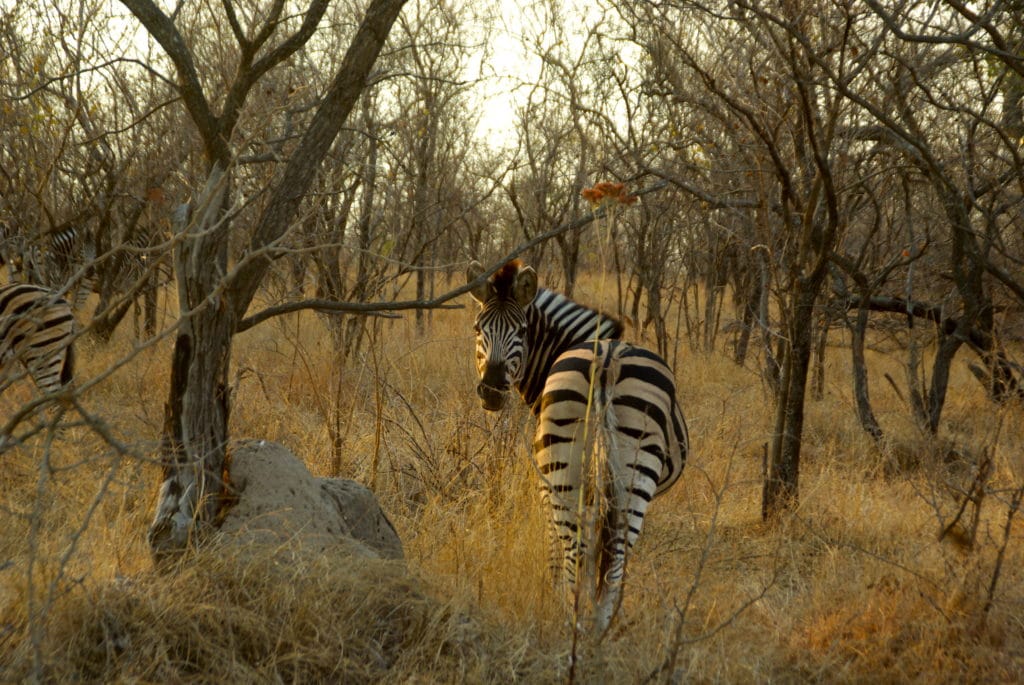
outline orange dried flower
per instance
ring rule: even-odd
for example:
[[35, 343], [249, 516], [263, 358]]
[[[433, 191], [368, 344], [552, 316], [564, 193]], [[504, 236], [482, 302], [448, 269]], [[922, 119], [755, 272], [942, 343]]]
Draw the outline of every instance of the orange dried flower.
[[596, 189], [606, 196], [615, 198], [620, 195], [624, 189], [624, 183], [606, 182], [597, 183], [594, 187]]
[[592, 187], [581, 190], [581, 196], [596, 207], [606, 201], [626, 205], [634, 204], [639, 199], [637, 195], [631, 195], [627, 193], [623, 183], [604, 181], [596, 184]]

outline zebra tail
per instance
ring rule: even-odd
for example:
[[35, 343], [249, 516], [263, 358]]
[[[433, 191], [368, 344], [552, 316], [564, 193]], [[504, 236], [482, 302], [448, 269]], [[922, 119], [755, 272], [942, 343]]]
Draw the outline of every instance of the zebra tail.
[[603, 598], [607, 591], [608, 574], [614, 561], [614, 553], [613, 549], [614, 535], [618, 525], [618, 514], [614, 505], [615, 500], [614, 485], [610, 472], [605, 486], [603, 495], [604, 499], [603, 506], [604, 510], [599, 532], [599, 537], [595, 551], [598, 556], [597, 571], [597, 590], [595, 599], [599, 600]]
[[610, 462], [616, 446], [614, 427], [616, 423], [612, 403], [605, 395], [605, 387], [603, 382], [594, 394], [594, 415], [597, 419], [593, 421], [595, 432], [592, 457], [595, 472], [593, 476], [600, 489], [594, 494], [600, 496], [601, 500], [598, 505], [599, 517], [598, 534], [594, 551], [596, 564], [596, 589], [595, 600], [600, 601], [607, 592], [608, 573], [614, 561], [613, 543], [618, 520], [616, 487], [621, 487], [616, 478], [616, 474]]

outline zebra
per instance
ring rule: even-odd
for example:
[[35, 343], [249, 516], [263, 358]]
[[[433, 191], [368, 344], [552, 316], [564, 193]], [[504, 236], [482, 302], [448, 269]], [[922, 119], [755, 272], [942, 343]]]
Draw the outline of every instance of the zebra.
[[[592, 630], [601, 636], [618, 610], [628, 554], [639, 536], [650, 500], [673, 485], [681, 475], [689, 447], [686, 423], [676, 398], [673, 375], [662, 358], [648, 350], [622, 341], [623, 324], [552, 290], [539, 288], [535, 270], [513, 259], [470, 293], [480, 306], [474, 328], [476, 339], [477, 393], [485, 410], [500, 411], [513, 385], [537, 419], [532, 455], [540, 477], [540, 497], [548, 511], [552, 572], [570, 607], [580, 616], [589, 614]], [[467, 270], [467, 284], [476, 280], [485, 270], [474, 260]]]
[[12, 263], [14, 280], [59, 289], [66, 289], [75, 310], [82, 310], [90, 293], [95, 289], [95, 271], [93, 266], [96, 255], [95, 244], [85, 230], [72, 224], [65, 224], [47, 233], [36, 243], [22, 247], [14, 257]]
[[137, 310], [139, 293], [148, 300], [155, 299], [157, 289], [173, 280], [173, 271], [168, 252], [161, 244], [161, 236], [136, 231], [101, 255], [97, 255], [97, 246], [88, 231], [73, 224], [66, 224], [44, 235], [38, 243], [23, 251], [25, 256], [15, 264], [19, 281], [43, 285], [54, 289], [67, 288], [68, 298], [77, 312], [83, 309], [90, 294], [97, 293], [100, 297], [100, 310], [111, 298], [127, 295]]
[[140, 315], [143, 320], [143, 327], [146, 335], [154, 335], [156, 331], [159, 290], [173, 281], [174, 276], [169, 237], [155, 230], [147, 231], [137, 227], [101, 257], [97, 264], [99, 301], [96, 312], [110, 310], [108, 318], [116, 324], [131, 307], [136, 338], [140, 336]]
[[73, 378], [74, 355], [73, 351], [74, 317], [69, 302], [46, 288], [32, 284], [13, 283], [0, 286], [0, 381], [0, 390], [14, 376], [14, 366], [20, 362], [43, 394], [56, 392], [69, 385]]
[[96, 274], [94, 265], [96, 257], [96, 245], [86, 229], [73, 225], [66, 225], [48, 233], [46, 237], [46, 251], [43, 263], [44, 283], [52, 287], [62, 287], [67, 284], [69, 288], [68, 295], [76, 311], [82, 310], [90, 294], [96, 289]]

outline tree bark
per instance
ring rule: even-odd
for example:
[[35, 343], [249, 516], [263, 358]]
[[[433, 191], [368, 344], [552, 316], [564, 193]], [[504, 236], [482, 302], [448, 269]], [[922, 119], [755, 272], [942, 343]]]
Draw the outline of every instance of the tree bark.
[[220, 507], [223, 487], [222, 473], [226, 451], [230, 405], [227, 382], [232, 339], [235, 326], [234, 312], [222, 298], [213, 296], [225, 275], [227, 260], [227, 220], [223, 211], [229, 193], [227, 173], [215, 163], [193, 213], [183, 209], [175, 217], [175, 231], [183, 235], [176, 257], [176, 269], [179, 275], [180, 332], [175, 342], [169, 397], [165, 410], [162, 444], [163, 478], [156, 513], [147, 536], [155, 559], [160, 561], [186, 548], [193, 540], [194, 526], [212, 521]]
[[799, 475], [805, 400], [812, 348], [814, 321], [814, 305], [822, 279], [813, 277], [798, 281], [793, 297], [792, 321], [789, 327], [790, 343], [784, 362], [779, 394], [777, 399], [775, 428], [769, 458], [769, 469], [765, 481], [762, 504], [762, 517], [769, 520], [797, 503], [799, 490]]
[[931, 384], [929, 390], [928, 403], [927, 428], [933, 435], [937, 434], [948, 386], [950, 371], [953, 359], [962, 344], [962, 339], [956, 335], [943, 335], [940, 339], [935, 359], [932, 366]]

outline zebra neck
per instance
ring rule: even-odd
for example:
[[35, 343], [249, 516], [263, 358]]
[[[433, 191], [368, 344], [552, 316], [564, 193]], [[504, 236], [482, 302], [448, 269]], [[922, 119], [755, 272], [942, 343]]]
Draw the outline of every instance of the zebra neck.
[[518, 389], [524, 400], [536, 415], [539, 411], [539, 400], [550, 369], [555, 360], [571, 347], [596, 339], [620, 339], [624, 330], [620, 322], [598, 311], [580, 304], [561, 294], [541, 288], [530, 306], [526, 309], [527, 327], [527, 357], [524, 363], [525, 369], [523, 378], [518, 385]]

